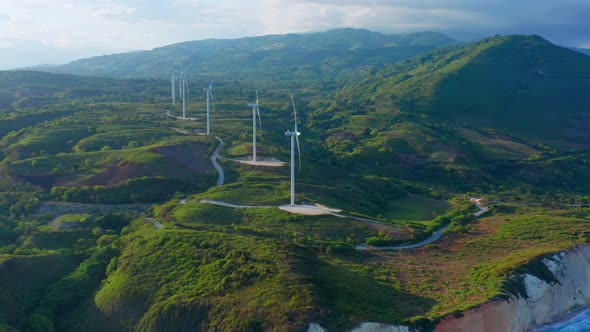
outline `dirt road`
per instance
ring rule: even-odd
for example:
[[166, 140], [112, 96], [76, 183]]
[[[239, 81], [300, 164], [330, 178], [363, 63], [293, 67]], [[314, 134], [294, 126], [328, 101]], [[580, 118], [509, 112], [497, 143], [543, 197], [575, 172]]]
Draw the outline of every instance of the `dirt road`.
[[216, 150], [212, 153], [211, 160], [213, 164], [219, 175], [217, 182], [217, 186], [222, 186], [224, 183], [224, 173], [222, 168], [219, 164], [217, 160], [219, 158], [219, 154], [220, 150], [224, 144], [224, 142], [221, 138], [217, 137], [215, 137], [220, 143]]

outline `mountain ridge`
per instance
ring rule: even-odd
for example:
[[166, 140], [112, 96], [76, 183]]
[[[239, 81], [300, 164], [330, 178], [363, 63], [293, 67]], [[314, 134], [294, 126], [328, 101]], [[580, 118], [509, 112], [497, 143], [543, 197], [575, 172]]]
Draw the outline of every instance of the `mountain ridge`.
[[223, 77], [230, 78], [250, 77], [296, 79], [316, 79], [337, 76], [340, 72], [365, 65], [380, 65], [398, 61], [440, 47], [459, 43], [449, 37], [435, 32], [428, 32], [403, 35], [389, 35], [362, 29], [347, 28], [318, 33], [302, 34], [271, 35], [234, 39], [210, 39], [195, 41], [188, 41], [160, 47], [151, 50], [100, 56], [79, 60], [44, 70], [57, 73], [65, 73], [89, 76], [105, 76], [119, 78], [169, 78], [173, 69], [186, 71], [191, 76]]

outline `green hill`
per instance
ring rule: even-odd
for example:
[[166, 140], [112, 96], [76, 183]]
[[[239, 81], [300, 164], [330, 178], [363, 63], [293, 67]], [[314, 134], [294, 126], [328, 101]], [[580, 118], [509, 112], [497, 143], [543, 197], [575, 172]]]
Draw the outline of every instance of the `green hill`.
[[537, 36], [513, 36], [488, 37], [477, 44], [437, 51], [415, 58], [372, 75], [356, 87], [355, 96], [375, 103], [375, 107], [394, 107], [402, 111], [427, 115], [432, 122], [458, 123], [480, 130], [492, 130], [502, 134], [513, 135], [537, 143], [566, 148], [588, 146], [587, 111], [590, 107], [590, 57], [568, 49], [556, 46]]
[[431, 185], [435, 183], [461, 190], [472, 188], [530, 184], [547, 189], [575, 188], [586, 182], [585, 152], [588, 147], [587, 114], [590, 104], [590, 57], [556, 46], [537, 36], [495, 36], [472, 45], [448, 47], [431, 52], [365, 75], [364, 79], [346, 85], [332, 98], [314, 100], [303, 112], [305, 124], [315, 130], [314, 143], [333, 154], [324, 160], [342, 167], [364, 171], [372, 175], [400, 178]]
[[428, 32], [403, 35], [387, 35], [360, 29], [341, 29], [318, 33], [302, 34], [273, 35], [226, 40], [216, 39], [184, 42], [151, 50], [109, 55], [78, 60], [64, 65], [46, 69], [47, 71], [80, 75], [103, 76], [123, 78], [149, 77], [154, 78], [169, 78], [173, 69], [183, 69], [192, 77], [203, 77], [207, 79], [234, 79], [238, 78], [283, 80], [312, 79], [330, 79], [344, 71], [363, 66], [380, 65], [396, 62], [436, 48], [457, 43], [450, 38], [441, 34]]

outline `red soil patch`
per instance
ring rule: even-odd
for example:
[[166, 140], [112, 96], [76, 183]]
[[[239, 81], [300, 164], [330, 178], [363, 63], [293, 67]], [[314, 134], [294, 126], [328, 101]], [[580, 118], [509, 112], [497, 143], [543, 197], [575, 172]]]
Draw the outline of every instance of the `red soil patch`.
[[169, 165], [161, 165], [158, 168], [153, 165], [140, 164], [133, 162], [124, 162], [117, 164], [108, 164], [102, 172], [76, 183], [77, 186], [89, 185], [88, 186], [96, 185], [111, 186], [125, 181], [132, 178], [156, 176], [162, 176], [176, 178], [185, 176], [188, 173], [199, 173], [212, 171], [213, 169], [211, 162], [207, 155], [208, 149], [207, 145], [203, 144], [189, 144], [191, 145], [171, 146], [157, 147], [150, 151], [158, 154], [166, 159], [165, 163]]
[[210, 159], [208, 155], [208, 145], [200, 143], [195, 143], [196, 144], [158, 147], [150, 150], [173, 161], [194, 172], [208, 172], [214, 170]]

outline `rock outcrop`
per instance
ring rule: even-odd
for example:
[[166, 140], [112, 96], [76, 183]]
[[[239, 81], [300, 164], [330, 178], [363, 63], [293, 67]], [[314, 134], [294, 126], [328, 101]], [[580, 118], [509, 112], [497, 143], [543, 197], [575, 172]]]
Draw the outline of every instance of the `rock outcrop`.
[[[507, 299], [493, 301], [464, 312], [461, 317], [449, 316], [441, 320], [436, 328], [436, 332], [515, 332], [528, 331], [538, 326], [553, 322], [566, 316], [576, 309], [590, 305], [590, 244], [580, 245], [574, 249], [556, 254], [542, 261], [558, 282], [547, 282], [531, 274], [523, 274], [521, 279], [527, 296], [514, 295]], [[355, 332], [410, 332], [410, 328], [406, 326], [372, 323], [366, 322], [351, 330]], [[319, 324], [311, 323], [307, 332], [326, 332]]]
[[542, 261], [555, 277], [558, 283], [548, 283], [530, 274], [525, 274], [522, 279], [525, 287], [528, 299], [521, 296], [513, 296], [506, 300], [497, 300], [464, 312], [462, 317], [447, 317], [438, 324], [436, 331], [440, 332], [455, 331], [486, 332], [527, 331], [537, 326], [549, 323], [559, 319], [571, 313], [573, 309], [589, 305], [590, 301], [590, 245], [581, 245], [574, 249], [560, 253]]

